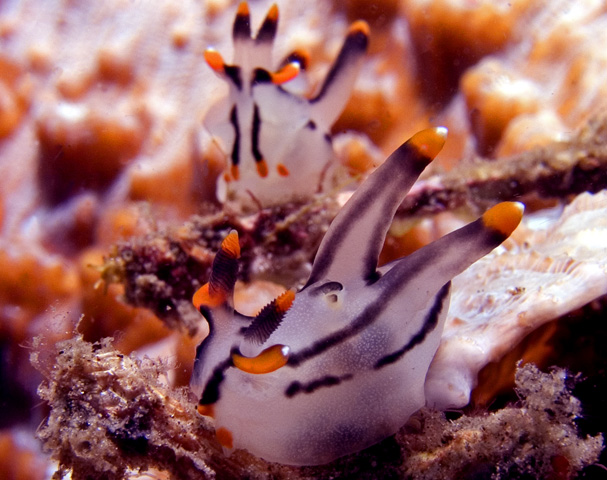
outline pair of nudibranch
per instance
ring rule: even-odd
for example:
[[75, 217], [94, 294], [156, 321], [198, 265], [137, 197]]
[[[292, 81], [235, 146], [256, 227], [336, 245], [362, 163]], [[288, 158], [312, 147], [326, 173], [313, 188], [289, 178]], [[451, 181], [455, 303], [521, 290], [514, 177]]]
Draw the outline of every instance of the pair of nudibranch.
[[[287, 291], [251, 318], [234, 310], [233, 297], [240, 252], [237, 232], [233, 231], [225, 239], [214, 260], [209, 281], [194, 295], [194, 304], [209, 323], [209, 335], [199, 346], [191, 385], [200, 398], [198, 412], [214, 418], [218, 441], [227, 449], [243, 448], [267, 460], [296, 465], [319, 465], [371, 445], [396, 432], [425, 402], [424, 387], [425, 377], [440, 340], [448, 305], [451, 279], [505, 240], [521, 221], [523, 205], [512, 202], [499, 203], [474, 222], [409, 255], [378, 268], [378, 257], [395, 211], [419, 175], [442, 148], [448, 131], [440, 126], [419, 132], [401, 146], [358, 188], [333, 221], [317, 252], [308, 281], [298, 292]], [[241, 5], [235, 25], [235, 41], [252, 42]], [[244, 88], [244, 77], [224, 65], [220, 69], [213, 53], [206, 56], [210, 63]], [[276, 16], [271, 12], [259, 31], [255, 44], [273, 36], [268, 25]], [[230, 175], [236, 179], [241, 163], [233, 158]], [[270, 85], [262, 74], [254, 72], [252, 78]], [[251, 85], [254, 97], [259, 83]], [[267, 171], [257, 163], [257, 171]], [[332, 75], [341, 77], [339, 69]]]

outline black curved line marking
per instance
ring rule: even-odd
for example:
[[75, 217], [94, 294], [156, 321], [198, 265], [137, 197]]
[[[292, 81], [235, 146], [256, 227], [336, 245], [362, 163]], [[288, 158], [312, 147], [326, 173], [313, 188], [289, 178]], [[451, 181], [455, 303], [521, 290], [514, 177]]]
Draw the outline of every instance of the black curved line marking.
[[[378, 258], [384, 242], [372, 246], [375, 248], [367, 248], [364, 253], [363, 262], [364, 275], [363, 280], [369, 285], [375, 283], [381, 276], [377, 270]], [[402, 194], [398, 189], [394, 189], [390, 195], [386, 195], [380, 212], [388, 212], [391, 210], [390, 206], [399, 203], [398, 200]], [[375, 219], [375, 223], [370, 229], [377, 232], [382, 231], [382, 225], [385, 225], [385, 215], [380, 215]]]
[[310, 394], [321, 388], [330, 387], [338, 385], [345, 381], [349, 380], [353, 378], [353, 374], [347, 374], [340, 376], [336, 376], [328, 375], [312, 381], [311, 382], [303, 383], [296, 381], [292, 382], [287, 388], [284, 393], [288, 398], [292, 398], [296, 395], [301, 393]]
[[[200, 399], [198, 404], [205, 405], [209, 405], [217, 402], [220, 397], [220, 386], [225, 378], [224, 372], [229, 368], [233, 366], [232, 356], [230, 355], [227, 359], [216, 365], [211, 376], [205, 385]], [[212, 341], [215, 335], [214, 320], [213, 316], [209, 309], [201, 306], [200, 310], [207, 320], [209, 325], [209, 334], [197, 348], [196, 352], [195, 369], [202, 368], [207, 347]]]
[[407, 277], [398, 277], [398, 288], [390, 284], [379, 293], [376, 300], [368, 305], [349, 325], [326, 336], [298, 352], [293, 352], [290, 356], [287, 364], [292, 367], [296, 367], [308, 360], [323, 353], [329, 349], [354, 336], [376, 321], [389, 305], [392, 300], [412, 281], [414, 281], [419, 272], [424, 268], [427, 263], [423, 257], [420, 261], [412, 265], [408, 264]]
[[287, 364], [293, 367], [297, 367], [303, 362], [321, 354], [357, 334], [376, 320], [386, 307], [388, 302], [381, 300], [371, 304], [357, 317], [354, 320], [350, 325], [331, 334], [315, 342], [309, 347], [305, 348], [300, 351], [293, 354], [289, 357]]
[[235, 104], [231, 110], [230, 117], [230, 122], [234, 130], [235, 134], [234, 142], [231, 154], [231, 158], [233, 166], [238, 166], [240, 161], [240, 149], [241, 135], [238, 120], [237, 108]]
[[200, 343], [196, 349], [196, 354], [195, 363], [201, 363], [206, 352], [206, 348], [215, 334], [214, 329], [214, 318], [210, 309], [206, 305], [201, 305], [199, 309], [200, 312], [208, 323], [209, 327], [209, 332], [205, 339]]
[[[336, 218], [339, 222], [338, 228], [333, 231], [330, 238], [331, 242], [327, 245], [323, 245], [323, 249], [317, 253], [317, 257], [314, 260], [312, 272], [304, 288], [322, 279], [332, 264], [332, 260], [336, 255], [345, 239], [351, 234], [351, 230], [358, 227], [358, 219], [364, 217], [368, 209], [372, 207], [377, 200], [378, 193], [375, 188], [370, 188], [353, 198], [356, 203], [356, 212], [342, 218]], [[391, 195], [386, 200], [386, 206], [396, 197], [404, 196], [401, 190], [391, 184], [403, 177], [412, 176], [418, 176], [425, 167], [425, 163], [416, 160], [419, 154], [408, 142], [402, 145], [389, 157], [390, 163], [394, 163], [396, 157], [406, 157], [401, 163], [405, 162], [397, 171], [386, 162], [373, 173], [372, 179], [373, 185], [380, 185], [385, 189], [392, 189]], [[375, 252], [379, 255], [380, 243], [372, 251], [366, 252], [365, 265], [367, 271], [362, 274], [367, 277], [372, 276], [376, 269], [377, 258]], [[386, 220], [386, 215], [376, 218], [376, 224], [383, 224]], [[343, 207], [348, 209], [348, 203]]]
[[224, 373], [228, 368], [233, 366], [232, 356], [222, 362], [221, 362], [214, 368], [213, 372], [204, 389], [199, 403], [202, 405], [208, 405], [216, 403], [220, 397], [220, 392], [219, 388], [225, 377]]
[[263, 160], [263, 156], [259, 149], [259, 139], [261, 127], [261, 120], [258, 106], [255, 102], [254, 107], [252, 125], [252, 143], [251, 141], [252, 149], [252, 153], [254, 158], [257, 163]]
[[193, 370], [193, 378], [198, 375], [198, 373], [202, 367], [206, 353], [207, 348], [212, 339], [214, 335], [213, 322], [213, 317], [211, 312], [207, 306], [201, 306], [199, 310], [200, 312], [207, 321], [209, 326], [209, 332], [206, 338], [197, 346]]
[[319, 93], [309, 102], [314, 103], [323, 99], [342, 70], [355, 58], [366, 51], [368, 44], [368, 37], [364, 32], [356, 31], [348, 34], [340, 51], [336, 59], [327, 75]]
[[396, 362], [415, 347], [424, 341], [428, 334], [434, 330], [438, 324], [438, 320], [443, 309], [445, 300], [449, 291], [451, 282], [447, 282], [441, 289], [435, 297], [434, 303], [426, 317], [424, 323], [418, 332], [401, 348], [379, 359], [374, 366], [376, 370]]

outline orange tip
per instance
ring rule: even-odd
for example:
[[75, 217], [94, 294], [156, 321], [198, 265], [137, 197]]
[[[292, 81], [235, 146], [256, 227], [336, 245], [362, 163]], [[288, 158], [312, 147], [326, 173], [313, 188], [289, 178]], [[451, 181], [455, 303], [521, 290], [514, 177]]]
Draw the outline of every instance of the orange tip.
[[293, 61], [287, 64], [276, 72], [271, 74], [272, 80], [273, 83], [278, 85], [283, 84], [295, 78], [300, 72], [300, 66], [298, 62]]
[[413, 147], [417, 151], [420, 156], [431, 159], [434, 159], [442, 149], [445, 143], [448, 131], [446, 127], [437, 127], [433, 128], [428, 128], [417, 133], [410, 138], [407, 143]]
[[278, 7], [276, 3], [274, 3], [270, 8], [266, 16], [267, 19], [273, 22], [277, 22], [278, 20], [279, 12]]
[[214, 406], [211, 404], [208, 405], [198, 404], [197, 409], [198, 413], [204, 416], [208, 416], [209, 417], [214, 418], [215, 414], [214, 410]]
[[233, 448], [233, 436], [230, 430], [229, 430], [224, 427], [221, 427], [216, 430], [216, 437], [218, 441], [224, 448], [231, 449]]
[[231, 176], [233, 180], [239, 180], [239, 167], [236, 165], [232, 165], [231, 170]]
[[298, 63], [301, 71], [307, 69], [310, 62], [310, 55], [308, 51], [303, 49], [297, 49], [290, 54], [288, 58], [290, 58], [292, 62]]
[[349, 26], [348, 34], [361, 33], [362, 33], [368, 37], [370, 33], [370, 29], [368, 23], [363, 20], [358, 20], [353, 23]]
[[482, 217], [482, 221], [485, 227], [498, 232], [506, 237], [508, 237], [514, 231], [521, 221], [524, 211], [524, 205], [519, 202], [502, 202], [489, 209]]
[[267, 164], [264, 159], [259, 160], [261, 161], [256, 162], [257, 170], [260, 177], [265, 178], [268, 174], [268, 169]]
[[265, 349], [260, 354], [255, 357], [245, 357], [238, 353], [232, 353], [232, 360], [235, 367], [244, 372], [252, 374], [265, 374], [273, 372], [284, 366], [288, 361], [290, 350], [289, 346], [277, 344]]
[[205, 283], [200, 289], [198, 289], [195, 293], [192, 299], [192, 302], [197, 310], [200, 310], [201, 305], [202, 306], [212, 307], [211, 308], [220, 306], [224, 303], [226, 299], [226, 294], [222, 295], [221, 292], [217, 292], [211, 291], [209, 283]]
[[249, 11], [249, 7], [247, 2], [245, 1], [244, 1], [240, 3], [237, 10], [237, 15], [240, 16], [248, 16], [250, 12]]
[[295, 292], [292, 290], [288, 290], [278, 296], [275, 301], [276, 309], [277, 313], [283, 313], [287, 311], [291, 307], [293, 302], [295, 298]]
[[284, 164], [280, 163], [278, 164], [277, 164], [276, 168], [279, 175], [284, 177], [289, 176], [289, 172], [290, 173], [288, 169]]
[[225, 69], [224, 68], [225, 64], [223, 59], [220, 53], [216, 50], [212, 48], [207, 48], [204, 53], [204, 57], [207, 64], [215, 71], [219, 73], [224, 73]]
[[240, 249], [238, 232], [236, 230], [232, 230], [224, 239], [221, 245], [221, 249], [231, 257], [236, 259], [240, 257]]

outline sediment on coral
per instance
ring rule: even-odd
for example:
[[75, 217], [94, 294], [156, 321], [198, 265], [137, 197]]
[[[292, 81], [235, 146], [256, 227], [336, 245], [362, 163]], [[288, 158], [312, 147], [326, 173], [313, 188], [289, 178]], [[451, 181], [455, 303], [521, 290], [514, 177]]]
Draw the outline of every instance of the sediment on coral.
[[572, 378], [559, 368], [545, 375], [530, 365], [519, 368], [517, 375], [518, 404], [494, 412], [464, 415], [455, 421], [447, 421], [442, 413], [424, 410], [396, 435], [371, 448], [320, 467], [290, 467], [268, 463], [239, 450], [227, 458], [215, 438], [210, 422], [197, 414], [194, 401], [187, 388], [177, 389], [169, 387], [165, 379], [169, 366], [166, 361], [141, 359], [115, 351], [109, 338], [93, 344], [76, 337], [56, 344], [55, 351], [41, 350], [39, 341], [35, 341], [32, 362], [45, 378], [38, 393], [50, 406], [49, 416], [37, 435], [58, 465], [54, 479], [59, 479], [69, 472], [73, 480], [133, 478], [141, 472], [163, 471], [178, 479], [227, 478], [285, 479], [339, 478], [472, 478], [517, 478], [523, 474], [534, 478], [567, 478], [596, 461], [604, 443], [601, 435], [579, 439], [575, 422], [581, 411], [579, 402], [571, 393]]
[[500, 158], [496, 160], [477, 158], [473, 162], [463, 163], [452, 171], [434, 176], [407, 197], [397, 212], [400, 216], [427, 215], [464, 207], [482, 211], [499, 201], [516, 199], [527, 203], [537, 201], [549, 204], [586, 191], [597, 192], [607, 187], [607, 115], [598, 115], [584, 125], [573, 138], [567, 141], [555, 141], [512, 156]]
[[102, 277], [106, 283], [122, 283], [125, 287], [125, 298], [130, 304], [148, 308], [172, 328], [184, 328], [191, 333], [197, 329], [197, 320], [188, 321], [187, 311], [196, 313], [191, 304], [192, 294], [208, 280], [212, 260], [223, 239], [231, 229], [239, 231], [242, 255], [239, 279], [247, 281], [253, 278], [274, 280], [278, 278], [286, 283], [295, 284], [303, 278], [306, 272], [305, 267], [311, 260], [338, 207], [334, 197], [323, 196], [307, 204], [290, 203], [277, 207], [267, 208], [252, 216], [243, 218], [233, 215], [228, 212], [205, 216], [194, 216], [180, 228], [132, 238], [116, 245], [102, 267]]

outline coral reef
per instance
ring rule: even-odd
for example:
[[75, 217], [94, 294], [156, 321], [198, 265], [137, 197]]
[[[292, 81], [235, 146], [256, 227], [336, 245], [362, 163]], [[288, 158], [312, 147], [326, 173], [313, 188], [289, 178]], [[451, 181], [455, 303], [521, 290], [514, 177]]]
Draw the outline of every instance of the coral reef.
[[[510, 2], [445, 0], [298, 2], [278, 0], [281, 15], [274, 52], [278, 59], [295, 50], [307, 49], [310, 61], [302, 75], [312, 90], [320, 85], [340, 49], [349, 24], [363, 18], [370, 26], [368, 50], [348, 104], [331, 129], [343, 184], [308, 202], [261, 208], [252, 200], [247, 218], [214, 203], [216, 182], [227, 161], [202, 124], [215, 100], [227, 94], [227, 88], [204, 62], [203, 50], [211, 44], [231, 59], [231, 30], [238, 2], [230, 0], [130, 2], [73, 2], [24, 0], [0, 2], [0, 396], [3, 458], [30, 458], [37, 448], [22, 443], [47, 413], [35, 393], [41, 378], [28, 363], [32, 338], [41, 335], [40, 351], [49, 366], [54, 362], [55, 343], [73, 337], [76, 323], [87, 342], [114, 335], [114, 347], [122, 354], [174, 356], [177, 366], [168, 373], [172, 384], [187, 385], [196, 344], [204, 333], [188, 298], [207, 278], [212, 255], [227, 230], [235, 227], [243, 241], [243, 268], [234, 301], [245, 301], [250, 315], [285, 285], [296, 284], [306, 277], [318, 243], [350, 189], [398, 145], [415, 132], [432, 125], [447, 125], [451, 139], [422, 184], [413, 188], [387, 238], [381, 258], [384, 263], [418, 248], [501, 200], [523, 200], [529, 210], [550, 216], [547, 207], [565, 205], [583, 191], [597, 192], [605, 187], [605, 48], [605, 4], [597, 0], [515, 1]], [[526, 343], [539, 363], [566, 365], [589, 376], [581, 395], [584, 410], [594, 411], [593, 434], [607, 429], [597, 388], [605, 382], [604, 329], [605, 296], [527, 335], [503, 357], [482, 368], [472, 400], [485, 405], [495, 400], [494, 384], [505, 385]], [[269, 10], [271, 0], [251, 2], [251, 24], [255, 30]], [[389, 463], [394, 441], [387, 441], [381, 462]], [[578, 244], [574, 234], [568, 233], [559, 239], [564, 246]], [[528, 227], [517, 241], [524, 246], [525, 236], [540, 242]], [[567, 298], [566, 282], [556, 292]], [[359, 467], [341, 463], [342, 472]]]
[[[32, 362], [46, 377], [38, 393], [51, 405], [51, 413], [38, 434], [59, 465], [54, 477], [58, 480], [70, 471], [73, 479], [121, 479], [140, 472], [165, 471], [180, 479], [208, 478], [307, 479], [323, 477], [340, 478], [478, 478], [482, 474], [486, 478], [518, 478], [524, 474], [542, 478], [567, 478], [570, 473], [596, 461], [603, 444], [601, 436], [578, 438], [574, 421], [580, 414], [579, 401], [571, 395], [570, 386], [572, 379], [561, 369], [545, 375], [530, 365], [517, 372], [517, 388], [521, 403], [495, 413], [464, 416], [454, 422], [446, 420], [441, 413], [426, 411], [391, 439], [356, 455], [342, 458], [324, 467], [292, 467], [267, 463], [242, 451], [237, 451], [228, 458], [224, 455], [210, 424], [196, 413], [187, 389], [172, 389], [166, 382], [168, 363], [125, 355], [114, 349], [108, 339], [92, 345], [77, 336], [72, 339], [60, 342], [50, 351], [40, 350], [41, 344], [35, 343]], [[57, 356], [52, 367], [48, 355]]]

